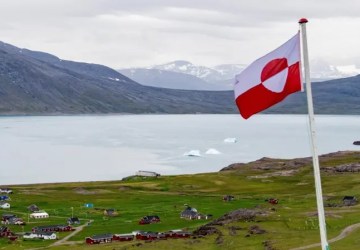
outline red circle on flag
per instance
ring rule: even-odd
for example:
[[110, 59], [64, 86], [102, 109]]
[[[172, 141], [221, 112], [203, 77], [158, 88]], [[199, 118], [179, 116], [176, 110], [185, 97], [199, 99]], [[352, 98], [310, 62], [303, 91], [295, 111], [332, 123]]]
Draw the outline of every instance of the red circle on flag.
[[285, 58], [280, 58], [272, 60], [270, 62], [266, 64], [261, 73], [261, 82], [264, 82], [275, 75], [279, 73], [288, 67], [287, 59]]

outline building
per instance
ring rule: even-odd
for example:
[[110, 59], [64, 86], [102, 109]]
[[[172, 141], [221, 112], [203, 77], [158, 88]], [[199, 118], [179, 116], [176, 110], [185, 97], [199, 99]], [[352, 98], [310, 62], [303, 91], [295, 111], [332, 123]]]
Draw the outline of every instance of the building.
[[114, 234], [113, 237], [113, 241], [130, 241], [134, 239], [134, 235], [132, 234]]
[[92, 203], [86, 203], [85, 202], [84, 207], [89, 208], [93, 208], [94, 206], [94, 204]]
[[161, 175], [155, 172], [149, 171], [147, 171], [140, 170], [136, 172], [136, 176], [149, 177], [157, 177]]
[[105, 209], [104, 211], [104, 215], [114, 217], [112, 216], [117, 216], [118, 214], [115, 209], [111, 209], [113, 208], [109, 209]]
[[67, 220], [68, 224], [72, 225], [75, 224], [80, 224], [80, 222], [79, 218], [75, 217], [72, 217]]
[[171, 230], [169, 231], [168, 231], [164, 233], [167, 239], [168, 238], [189, 238], [192, 234], [192, 233], [181, 230]]
[[85, 240], [86, 243], [89, 244], [94, 244], [109, 243], [113, 241], [113, 234], [109, 234], [110, 233], [106, 234], [96, 235], [90, 237], [86, 237]]
[[13, 194], [13, 191], [11, 189], [7, 188], [0, 188], [0, 193]]
[[189, 220], [200, 219], [206, 219], [206, 220], [212, 217], [213, 216], [209, 214], [207, 215], [199, 213], [196, 208], [193, 208], [189, 206], [187, 206], [187, 208], [183, 211], [180, 214], [180, 218], [189, 219]]
[[33, 212], [37, 212], [40, 211], [39, 207], [37, 205], [33, 204], [32, 204], [26, 208], [28, 209], [28, 210], [33, 213]]
[[43, 211], [36, 211], [38, 212], [34, 212], [30, 214], [30, 218], [39, 219], [44, 218], [48, 218], [49, 216], [49, 214], [47, 212]]
[[11, 200], [9, 196], [3, 195], [4, 196], [0, 196], [0, 201], [7, 201]]
[[49, 225], [45, 226], [37, 226], [32, 228], [32, 232], [60, 232], [73, 231], [74, 229], [69, 225]]
[[142, 240], [150, 240], [163, 239], [165, 238], [165, 234], [154, 232], [148, 232], [141, 231], [137, 232], [135, 237], [137, 238], [135, 239]]
[[4, 226], [0, 226], [0, 237], [5, 237], [12, 236], [13, 234], [9, 228]]
[[0, 203], [0, 208], [5, 209], [10, 209], [10, 203], [2, 201]]
[[6, 225], [10, 224], [11, 225], [23, 225], [27, 224], [23, 221], [23, 219], [17, 217], [16, 215], [12, 214], [3, 214], [1, 219], [1, 223]]
[[343, 201], [343, 205], [346, 206], [352, 206], [357, 204], [357, 200], [356, 197], [352, 196], [344, 196]]
[[187, 208], [183, 211], [180, 213], [180, 218], [189, 219], [189, 220], [196, 219], [197, 219], [200, 214], [198, 212], [196, 208], [193, 208], [189, 206], [187, 206]]
[[160, 220], [159, 216], [155, 215], [152, 215], [148, 216], [144, 216], [139, 222], [140, 225], [147, 224], [157, 223], [161, 221]]
[[25, 239], [38, 239], [51, 240], [55, 240], [57, 239], [57, 235], [53, 232], [28, 232], [23, 235], [24, 240]]
[[230, 195], [227, 195], [223, 196], [223, 201], [229, 202], [234, 200], [236, 198], [234, 196]]

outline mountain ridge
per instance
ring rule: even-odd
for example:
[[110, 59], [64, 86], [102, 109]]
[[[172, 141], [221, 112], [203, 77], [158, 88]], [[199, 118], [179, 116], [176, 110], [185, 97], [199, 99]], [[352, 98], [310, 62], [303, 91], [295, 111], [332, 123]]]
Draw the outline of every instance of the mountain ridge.
[[[110, 114], [119, 113], [186, 114], [206, 113], [233, 114], [238, 112], [235, 104], [233, 91], [202, 91], [160, 88], [142, 85], [121, 74], [115, 70], [102, 65], [76, 62], [64, 60], [50, 54], [22, 49], [0, 42], [0, 114]], [[360, 76], [340, 79], [314, 84], [313, 87], [315, 114], [360, 114]], [[303, 114], [307, 113], [306, 98], [305, 93], [295, 93], [282, 102], [262, 113], [272, 113]]]

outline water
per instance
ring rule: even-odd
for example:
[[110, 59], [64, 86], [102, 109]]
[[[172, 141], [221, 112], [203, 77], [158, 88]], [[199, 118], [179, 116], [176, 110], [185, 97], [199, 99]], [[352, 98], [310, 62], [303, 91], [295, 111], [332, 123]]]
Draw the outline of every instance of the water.
[[[307, 117], [302, 115], [257, 115], [245, 121], [238, 115], [115, 115], [113, 116], [96, 116], [0, 117], [0, 185], [9, 184], [76, 181], [114, 180], [134, 174], [138, 170], [155, 171], [165, 175], [218, 171], [232, 163], [253, 161], [262, 157], [287, 158], [311, 156]], [[320, 154], [342, 150], [358, 150], [360, 147], [352, 145], [354, 140], [360, 140], [360, 116], [316, 116], [316, 126], [318, 134], [318, 147]], [[202, 157], [188, 157], [183, 154], [192, 150], [199, 150]], [[222, 154], [209, 155], [204, 153], [212, 147]], [[237, 143], [224, 143], [225, 138], [237, 138]]]

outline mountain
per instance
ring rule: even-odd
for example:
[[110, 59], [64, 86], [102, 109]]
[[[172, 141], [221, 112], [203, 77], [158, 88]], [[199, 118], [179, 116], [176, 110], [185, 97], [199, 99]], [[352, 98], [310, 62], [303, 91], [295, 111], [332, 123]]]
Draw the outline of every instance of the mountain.
[[[218, 65], [213, 67], [197, 66], [187, 61], [180, 60], [145, 68], [132, 68], [119, 70], [119, 72], [136, 81], [144, 85], [151, 86], [178, 89], [207, 90], [233, 90], [234, 76], [239, 73], [247, 66], [243, 64], [228, 64]], [[311, 78], [312, 82], [318, 82], [354, 76], [360, 73], [360, 68], [357, 68], [356, 65], [341, 65], [335, 66], [330, 64], [323, 60], [313, 60], [310, 62], [311, 70]]]
[[181, 73], [163, 70], [157, 69], [147, 69], [140, 68], [136, 69], [127, 69], [119, 70], [120, 73], [139, 83], [143, 85], [150, 86], [166, 88], [175, 89], [200, 90], [225, 90], [222, 86], [210, 83], [192, 75]]
[[[169, 89], [144, 86], [134, 81], [114, 70], [102, 65], [76, 62], [64, 60], [50, 54], [22, 49], [0, 42], [0, 114], [81, 114], [104, 113], [172, 113], [176, 114], [191, 113], [237, 113], [232, 91], [205, 91]], [[313, 84], [313, 90], [315, 113], [320, 114], [360, 114], [360, 75], [352, 77], [332, 80]], [[297, 93], [263, 113], [290, 113], [299, 114], [307, 113], [305, 93]]]
[[230, 92], [224, 92], [173, 90], [143, 86], [126, 77], [113, 69], [100, 65], [62, 60], [50, 54], [22, 49], [0, 42], [0, 114], [46, 114], [63, 113], [70, 114], [93, 113], [227, 113], [236, 112]]
[[148, 68], [139, 68], [121, 69], [119, 72], [136, 81], [144, 85], [150, 86], [171, 88], [178, 89], [209, 90], [230, 90], [233, 88], [234, 76], [242, 71], [245, 67], [245, 65], [237, 64], [225, 64], [216, 66], [212, 68], [203, 66], [197, 66], [187, 61], [182, 61], [180, 60], [160, 65], [156, 65]]
[[360, 74], [360, 69], [355, 66], [357, 65], [341, 65], [335, 66], [330, 64], [323, 60], [318, 59], [316, 60], [312, 60], [310, 63], [310, 69], [311, 77], [313, 81], [320, 81], [336, 79], [349, 77], [354, 76]]

